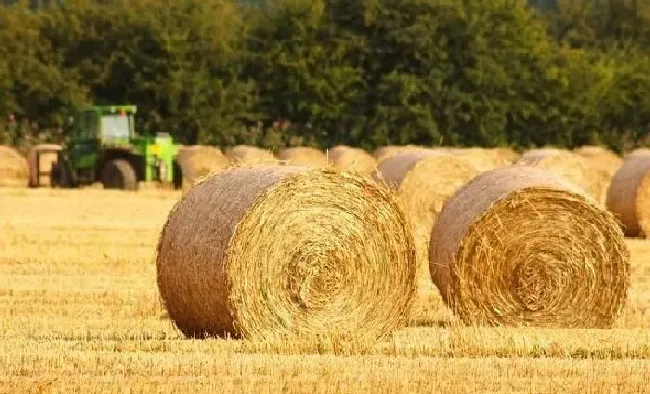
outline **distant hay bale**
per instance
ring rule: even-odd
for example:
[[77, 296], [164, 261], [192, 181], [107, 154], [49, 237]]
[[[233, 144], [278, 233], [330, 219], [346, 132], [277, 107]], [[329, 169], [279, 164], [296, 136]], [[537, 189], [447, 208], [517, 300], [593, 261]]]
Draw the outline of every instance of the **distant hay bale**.
[[254, 146], [242, 145], [237, 145], [226, 152], [226, 156], [230, 159], [231, 163], [238, 165], [272, 164], [277, 163], [277, 160], [271, 151]]
[[650, 154], [650, 150], [649, 148], [641, 147], [642, 148], [637, 148], [631, 151], [626, 152], [624, 155], [624, 160], [627, 160], [628, 158], [640, 155], [646, 155]]
[[422, 146], [414, 145], [389, 145], [375, 149], [372, 155], [377, 161], [379, 163], [384, 160], [403, 152], [408, 151], [426, 150], [426, 148]]
[[214, 171], [220, 171], [227, 168], [230, 164], [230, 160], [222, 154], [221, 150], [217, 147], [211, 146], [194, 145], [192, 146], [184, 146], [180, 147], [176, 159], [182, 172], [182, 188], [185, 190], [189, 189], [197, 180], [209, 174]]
[[263, 339], [292, 336], [332, 335], [339, 337], [366, 334], [377, 338], [406, 323], [415, 290], [415, 248], [405, 218], [391, 194], [361, 175], [329, 168], [311, 169], [305, 166], [263, 166], [237, 167], [206, 177], [182, 197], [170, 213], [159, 240], [156, 259], [159, 290], [171, 318], [182, 332], [188, 337], [225, 336]]
[[471, 148], [450, 148], [448, 151], [453, 154], [461, 156], [471, 162], [474, 167], [481, 172], [488, 171], [493, 169], [500, 168], [511, 165], [518, 159], [519, 155], [514, 150], [506, 148], [483, 148], [473, 147]]
[[30, 148], [27, 155], [30, 173], [29, 187], [50, 186], [51, 182], [51, 173], [53, 164], [57, 162], [58, 158], [58, 154], [62, 149], [62, 145], [50, 144], [39, 144]]
[[593, 197], [594, 197], [599, 204], [604, 205], [609, 181], [607, 174], [601, 170], [595, 168], [591, 165], [589, 160], [579, 155], [567, 150], [551, 149], [538, 149], [540, 150], [529, 151], [522, 155], [516, 164], [536, 167], [549, 170], [563, 177], [569, 181], [582, 188]]
[[447, 305], [468, 324], [477, 324], [558, 328], [610, 328], [625, 303], [630, 277], [629, 254], [621, 229], [612, 214], [595, 204], [593, 199], [575, 185], [549, 171], [532, 167], [514, 166], [483, 173], [458, 190], [445, 206], [431, 235], [430, 252], [430, 267], [433, 279]]
[[455, 191], [477, 175], [479, 171], [475, 168], [464, 158], [433, 150], [421, 150], [417, 151], [407, 151], [382, 161], [373, 177], [376, 181], [384, 183], [391, 188], [397, 191], [397, 195], [400, 206], [405, 213], [415, 240], [418, 259], [418, 279], [421, 289], [431, 282], [429, 270], [428, 257], [429, 242], [431, 231], [446, 200], [452, 196]]
[[350, 170], [365, 174], [370, 174], [374, 172], [377, 166], [377, 162], [374, 157], [369, 154], [363, 149], [344, 146], [337, 146], [329, 151], [328, 158], [333, 167], [342, 170]]
[[607, 198], [607, 208], [617, 216], [623, 226], [626, 235], [632, 237], [642, 236], [647, 238], [650, 233], [650, 155], [645, 155], [641, 154], [627, 158], [619, 169], [612, 178]]
[[602, 189], [601, 195], [599, 200], [604, 204], [606, 200], [609, 187], [611, 180], [616, 172], [623, 165], [623, 159], [612, 151], [604, 147], [598, 146], [583, 146], [573, 151], [587, 160], [592, 168], [605, 174], [606, 178], [602, 181], [606, 184]]
[[306, 146], [299, 146], [297, 147], [291, 147], [281, 150], [278, 155], [278, 159], [288, 165], [304, 166], [316, 168], [328, 166], [327, 157], [325, 153], [315, 148]]
[[13, 147], [0, 145], [0, 187], [27, 187], [29, 183], [29, 166], [27, 160], [16, 150]]

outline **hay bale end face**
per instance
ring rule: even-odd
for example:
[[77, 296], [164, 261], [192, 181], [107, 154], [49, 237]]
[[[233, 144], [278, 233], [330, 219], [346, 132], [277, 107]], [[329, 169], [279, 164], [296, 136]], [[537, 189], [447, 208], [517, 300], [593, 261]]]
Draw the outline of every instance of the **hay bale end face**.
[[265, 339], [296, 335], [304, 337], [315, 335], [365, 336], [380, 337], [405, 323], [415, 291], [415, 248], [405, 220], [391, 194], [360, 175], [331, 169], [312, 169], [290, 166], [257, 166], [232, 168], [205, 178], [184, 195], [171, 212], [160, 236], [156, 257], [159, 289], [170, 317], [184, 334], [191, 337], [224, 336]]
[[19, 152], [12, 147], [0, 145], [0, 187], [27, 187], [29, 183], [29, 178], [30, 174], [28, 162], [26, 158], [22, 156]]
[[620, 168], [615, 174], [612, 179], [607, 197], [607, 208], [616, 215], [620, 221], [627, 236], [634, 237], [640, 236], [647, 237], [650, 233], [650, 155], [644, 155], [642, 154], [628, 157]]
[[383, 183], [397, 191], [397, 197], [400, 205], [407, 218], [414, 236], [418, 259], [418, 280], [422, 288], [431, 283], [428, 261], [429, 239], [434, 224], [447, 199], [453, 195], [456, 190], [478, 175], [479, 171], [475, 168], [464, 158], [434, 150], [420, 150], [416, 151], [407, 151], [382, 161], [373, 177], [376, 182]]
[[562, 328], [610, 328], [625, 303], [630, 277], [629, 254], [621, 229], [612, 214], [596, 205], [575, 185], [544, 169], [515, 166], [483, 173], [460, 189], [446, 204], [431, 235], [430, 267], [433, 279], [447, 305], [467, 323], [476, 324]]

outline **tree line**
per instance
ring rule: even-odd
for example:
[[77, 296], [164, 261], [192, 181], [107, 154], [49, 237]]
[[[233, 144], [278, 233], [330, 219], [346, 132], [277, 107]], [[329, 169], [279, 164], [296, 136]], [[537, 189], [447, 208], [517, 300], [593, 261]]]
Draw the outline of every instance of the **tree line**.
[[337, 144], [357, 145], [368, 149], [389, 144], [532, 147], [542, 145], [572, 147], [585, 144], [605, 144], [618, 151], [645, 143], [650, 126], [650, 0], [556, 0], [552, 6], [536, 7], [523, 0], [269, 0], [265, 2], [224, 0], [185, 0], [167, 3], [155, 0], [73, 0], [41, 1], [8, 1], [0, 7], [0, 142], [24, 143], [27, 135], [57, 142], [66, 135], [66, 123], [76, 107], [92, 104], [132, 103], [138, 105], [138, 129], [144, 133], [169, 131], [178, 142], [223, 145], [250, 144], [269, 148], [302, 144], [325, 147]]

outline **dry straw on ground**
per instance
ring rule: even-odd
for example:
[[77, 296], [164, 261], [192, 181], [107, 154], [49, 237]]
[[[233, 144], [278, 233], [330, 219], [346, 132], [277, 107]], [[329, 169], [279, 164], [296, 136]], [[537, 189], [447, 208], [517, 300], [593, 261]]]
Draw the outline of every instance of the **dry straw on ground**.
[[29, 182], [29, 168], [27, 160], [15, 149], [9, 146], [4, 146], [0, 145], [0, 187], [27, 187]]
[[569, 181], [580, 187], [595, 199], [600, 204], [604, 206], [606, 198], [607, 189], [609, 184], [609, 178], [605, 172], [593, 167], [589, 160], [577, 154], [567, 150], [549, 148], [532, 150], [523, 154], [516, 164], [536, 167], [552, 171]]
[[374, 157], [369, 154], [364, 150], [360, 148], [356, 148], [340, 145], [329, 150], [328, 155], [328, 159], [335, 169], [336, 168], [342, 170], [349, 170], [365, 174], [371, 174], [377, 169], [377, 162]]
[[513, 150], [508, 148], [485, 148], [473, 147], [471, 148], [452, 148], [448, 149], [448, 152], [462, 157], [468, 160], [478, 170], [482, 172], [511, 165], [517, 161], [519, 157], [519, 154]]
[[278, 155], [278, 159], [287, 165], [304, 166], [315, 168], [324, 167], [328, 166], [327, 155], [323, 152], [315, 148], [306, 146], [300, 146], [296, 147], [283, 148]]
[[319, 169], [291, 166], [256, 166], [234, 168], [204, 178], [181, 199], [171, 212], [161, 234], [157, 250], [158, 287], [170, 316], [182, 332], [191, 337], [228, 335], [253, 339], [265, 339], [296, 335], [306, 337], [314, 335], [381, 337], [406, 322], [415, 289], [415, 248], [406, 221], [392, 195], [361, 175], [329, 168]]
[[621, 229], [612, 214], [595, 204], [594, 200], [573, 184], [551, 172], [534, 167], [514, 166], [483, 173], [463, 187], [449, 200], [439, 217], [431, 236], [430, 266], [432, 277], [445, 301], [466, 323], [475, 324], [546, 327], [551, 328], [610, 328], [626, 301], [630, 275], [629, 254]]
[[397, 191], [398, 201], [408, 220], [414, 236], [418, 258], [418, 277], [420, 284], [431, 281], [428, 264], [428, 250], [431, 231], [446, 200], [460, 187], [476, 176], [479, 172], [466, 159], [434, 150], [418, 150], [399, 154], [381, 162], [373, 178]]
[[233, 164], [240, 165], [269, 164], [273, 164], [277, 162], [277, 160], [271, 151], [254, 146], [242, 145], [237, 145], [226, 152], [226, 156], [230, 159]]
[[179, 148], [177, 160], [182, 172], [182, 186], [183, 190], [187, 190], [199, 179], [209, 174], [214, 171], [220, 171], [227, 168], [230, 164], [230, 160], [222, 154], [221, 150], [217, 147], [211, 146], [194, 145], [192, 146], [183, 146]]
[[650, 155], [645, 155], [641, 154], [628, 157], [612, 179], [607, 198], [607, 208], [615, 214], [620, 221], [624, 229], [626, 235], [632, 237], [640, 236], [647, 237], [650, 233]]

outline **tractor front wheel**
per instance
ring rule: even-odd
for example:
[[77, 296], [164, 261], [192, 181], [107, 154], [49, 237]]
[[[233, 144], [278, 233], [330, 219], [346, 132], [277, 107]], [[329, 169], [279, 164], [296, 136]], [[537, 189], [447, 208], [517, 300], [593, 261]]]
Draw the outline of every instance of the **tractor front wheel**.
[[106, 162], [102, 170], [101, 178], [104, 188], [109, 189], [137, 190], [138, 186], [137, 178], [135, 170], [127, 160], [123, 159], [114, 159]]

